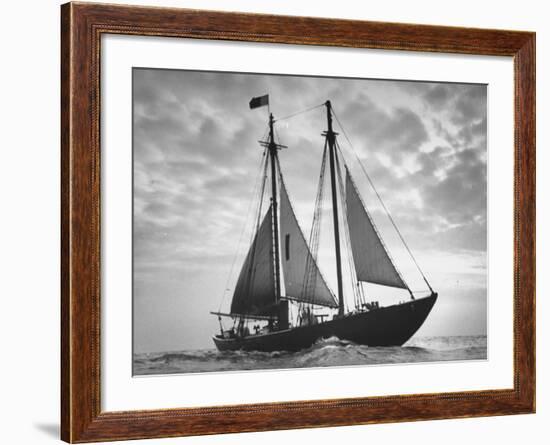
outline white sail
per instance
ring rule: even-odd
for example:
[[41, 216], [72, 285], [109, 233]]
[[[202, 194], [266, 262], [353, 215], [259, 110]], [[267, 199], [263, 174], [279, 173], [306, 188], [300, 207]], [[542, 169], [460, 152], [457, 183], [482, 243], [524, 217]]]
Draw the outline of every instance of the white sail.
[[281, 263], [283, 268], [286, 296], [295, 300], [301, 301], [334, 308], [338, 306], [334, 296], [328, 287], [313, 257], [293, 211], [284, 183], [281, 180], [280, 204]]
[[356, 272], [358, 280], [377, 284], [406, 289], [407, 287], [388, 254], [366, 209], [352, 180], [349, 172], [346, 167], [346, 209], [351, 245]]
[[265, 315], [273, 315], [275, 311], [275, 286], [273, 262], [273, 252], [272, 207], [270, 206], [256, 234], [243, 265], [235, 289], [231, 306], [231, 313], [236, 314]]

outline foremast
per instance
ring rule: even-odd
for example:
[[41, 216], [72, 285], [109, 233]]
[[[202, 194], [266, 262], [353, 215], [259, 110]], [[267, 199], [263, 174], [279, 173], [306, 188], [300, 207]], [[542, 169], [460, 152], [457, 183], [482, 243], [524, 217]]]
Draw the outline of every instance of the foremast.
[[271, 177], [271, 197], [273, 241], [272, 252], [273, 250], [275, 304], [276, 308], [279, 329], [285, 329], [289, 327], [288, 300], [281, 298], [281, 283], [280, 260], [280, 243], [279, 216], [278, 189], [277, 178], [279, 177], [278, 168], [279, 163], [278, 158], [278, 150], [286, 147], [275, 142], [274, 127], [275, 120], [273, 114], [269, 111], [269, 141], [260, 141], [260, 144], [267, 149], [269, 158]]
[[277, 198], [278, 194], [277, 187], [277, 175], [276, 171], [278, 163], [278, 156], [277, 152], [280, 147], [275, 143], [274, 134], [274, 118], [271, 112], [269, 114], [269, 142], [267, 147], [269, 152], [269, 156], [271, 167], [271, 179], [272, 193], [271, 197], [273, 217], [274, 258], [275, 286], [275, 300], [276, 304], [280, 302], [281, 292], [280, 263], [279, 230], [278, 224], [278, 202]]

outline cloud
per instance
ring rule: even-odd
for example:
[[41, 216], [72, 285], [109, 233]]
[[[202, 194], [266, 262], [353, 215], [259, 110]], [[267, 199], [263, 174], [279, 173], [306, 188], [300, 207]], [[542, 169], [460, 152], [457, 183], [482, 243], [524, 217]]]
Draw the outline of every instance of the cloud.
[[373, 153], [383, 153], [392, 158], [398, 164], [402, 158], [403, 154], [418, 151], [421, 145], [428, 140], [428, 133], [419, 115], [410, 109], [403, 106], [394, 108], [389, 112], [376, 105], [364, 92], [346, 106], [342, 119], [346, 124], [346, 129], [349, 124], [352, 132], [358, 136], [358, 140], [363, 140], [364, 150]]
[[453, 87], [447, 84], [437, 84], [431, 88], [424, 94], [424, 98], [428, 104], [432, 106], [436, 110], [440, 110], [444, 108], [449, 102], [456, 95]]

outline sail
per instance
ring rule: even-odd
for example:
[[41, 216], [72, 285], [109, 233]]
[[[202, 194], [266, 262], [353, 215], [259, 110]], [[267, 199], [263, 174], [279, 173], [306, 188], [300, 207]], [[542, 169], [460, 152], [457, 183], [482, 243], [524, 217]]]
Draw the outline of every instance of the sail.
[[270, 206], [255, 236], [245, 260], [238, 278], [231, 305], [231, 313], [236, 314], [265, 315], [273, 315], [275, 311], [275, 285], [273, 265], [273, 254], [272, 207]]
[[283, 182], [281, 180], [280, 203], [280, 228], [282, 252], [281, 259], [284, 275], [285, 288], [287, 297], [297, 300], [334, 308], [338, 306], [333, 294], [328, 287], [313, 257], [291, 206], [287, 192]]
[[349, 173], [346, 167], [346, 210], [349, 229], [352, 253], [358, 280], [383, 285], [406, 289], [407, 286], [392, 262], [368, 213], [363, 204]]

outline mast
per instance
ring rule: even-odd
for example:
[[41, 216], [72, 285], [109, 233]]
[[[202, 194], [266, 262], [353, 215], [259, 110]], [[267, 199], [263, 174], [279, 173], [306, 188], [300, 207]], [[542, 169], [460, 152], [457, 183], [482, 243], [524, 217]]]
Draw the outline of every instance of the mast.
[[270, 112], [269, 119], [269, 143], [268, 147], [269, 151], [271, 167], [272, 193], [271, 202], [272, 200], [273, 218], [274, 244], [275, 279], [275, 292], [276, 302], [279, 303], [281, 297], [279, 253], [279, 238], [278, 215], [277, 188], [276, 174], [277, 154], [278, 147], [274, 139], [274, 128], [273, 130], [274, 121], [273, 114]]
[[344, 313], [344, 304], [343, 291], [342, 274], [341, 255], [340, 244], [339, 223], [336, 181], [335, 162], [336, 153], [335, 142], [336, 134], [333, 130], [332, 123], [331, 102], [328, 99], [325, 103], [327, 115], [328, 130], [324, 134], [328, 143], [329, 149], [330, 172], [331, 180], [333, 219], [336, 261], [338, 304], [338, 315], [342, 316]]

